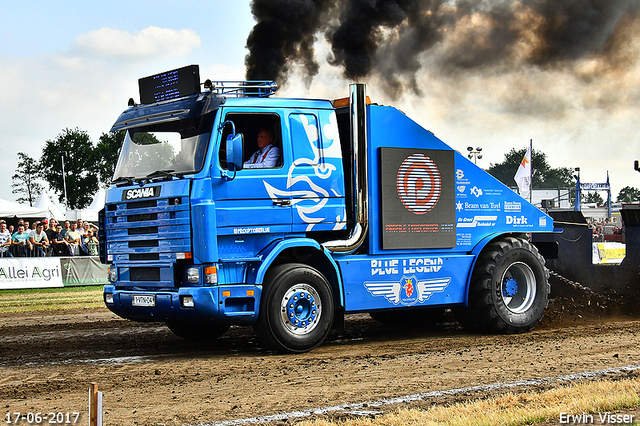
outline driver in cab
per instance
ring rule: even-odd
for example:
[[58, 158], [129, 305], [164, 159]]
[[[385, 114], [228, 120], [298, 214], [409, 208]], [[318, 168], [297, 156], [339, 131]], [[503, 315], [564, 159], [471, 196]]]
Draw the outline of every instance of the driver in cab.
[[280, 158], [280, 152], [279, 148], [273, 145], [274, 135], [273, 131], [268, 128], [261, 128], [258, 133], [257, 142], [258, 150], [243, 164], [243, 168], [273, 168], [277, 166]]

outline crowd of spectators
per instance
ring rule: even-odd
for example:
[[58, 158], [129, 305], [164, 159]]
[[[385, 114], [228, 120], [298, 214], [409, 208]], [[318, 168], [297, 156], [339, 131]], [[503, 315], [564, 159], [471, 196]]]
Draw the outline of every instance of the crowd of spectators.
[[[605, 235], [622, 235], [622, 224], [618, 222], [613, 218], [606, 218], [600, 221], [596, 220], [591, 220], [587, 219], [588, 226], [592, 231], [593, 237], [592, 242], [602, 242], [606, 240]], [[610, 240], [615, 240], [615, 238], [610, 238]], [[619, 239], [621, 240], [621, 236]]]
[[89, 222], [83, 222], [83, 220], [58, 222], [53, 218], [49, 220], [35, 221], [31, 224], [26, 220], [20, 219], [15, 227], [7, 224], [4, 220], [0, 220], [0, 257], [33, 257], [56, 256], [99, 256], [99, 242], [97, 234], [98, 227]]

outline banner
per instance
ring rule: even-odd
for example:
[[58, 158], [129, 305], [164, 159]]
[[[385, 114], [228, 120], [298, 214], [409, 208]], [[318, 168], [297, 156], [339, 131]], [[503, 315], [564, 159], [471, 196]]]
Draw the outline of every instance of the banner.
[[0, 289], [46, 288], [53, 287], [63, 287], [61, 266], [59, 258], [48, 258], [5, 258], [0, 260]]
[[9, 289], [42, 288], [70, 286], [97, 285], [103, 285], [108, 284], [108, 266], [101, 263], [98, 257], [81, 256], [77, 257], [53, 257], [31, 258], [0, 258], [0, 290]]
[[79, 257], [61, 257], [59, 261], [62, 271], [62, 279], [65, 286], [92, 285], [100, 285], [108, 284], [108, 266], [101, 263], [98, 257], [93, 257], [81, 256]]

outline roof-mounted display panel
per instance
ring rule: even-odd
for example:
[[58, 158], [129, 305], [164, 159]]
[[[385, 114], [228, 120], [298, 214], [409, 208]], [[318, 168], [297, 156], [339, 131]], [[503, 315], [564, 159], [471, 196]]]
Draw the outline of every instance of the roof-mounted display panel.
[[190, 65], [185, 67], [164, 72], [139, 79], [139, 84], [140, 100], [141, 104], [147, 104], [169, 100], [200, 93], [200, 86], [199, 65]]

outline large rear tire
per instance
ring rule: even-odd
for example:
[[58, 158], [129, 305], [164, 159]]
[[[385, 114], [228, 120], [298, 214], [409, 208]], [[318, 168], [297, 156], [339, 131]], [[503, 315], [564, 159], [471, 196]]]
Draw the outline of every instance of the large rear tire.
[[267, 347], [281, 352], [296, 353], [306, 352], [320, 345], [325, 340], [331, 329], [334, 310], [334, 302], [330, 284], [317, 270], [302, 264], [285, 264], [274, 267], [267, 275], [263, 292], [261, 299], [258, 320], [254, 328], [258, 338]]
[[468, 307], [456, 309], [456, 318], [464, 327], [475, 331], [506, 334], [520, 333], [532, 330], [542, 317], [547, 306], [550, 287], [548, 282], [549, 274], [544, 265], [544, 260], [533, 245], [521, 238], [505, 237], [490, 243], [482, 252], [474, 268], [470, 285]]
[[177, 336], [186, 340], [197, 342], [208, 341], [212, 341], [217, 339], [223, 335], [230, 327], [229, 325], [212, 323], [205, 324], [197, 323], [193, 323], [185, 321], [167, 321], [166, 324], [169, 329]]

